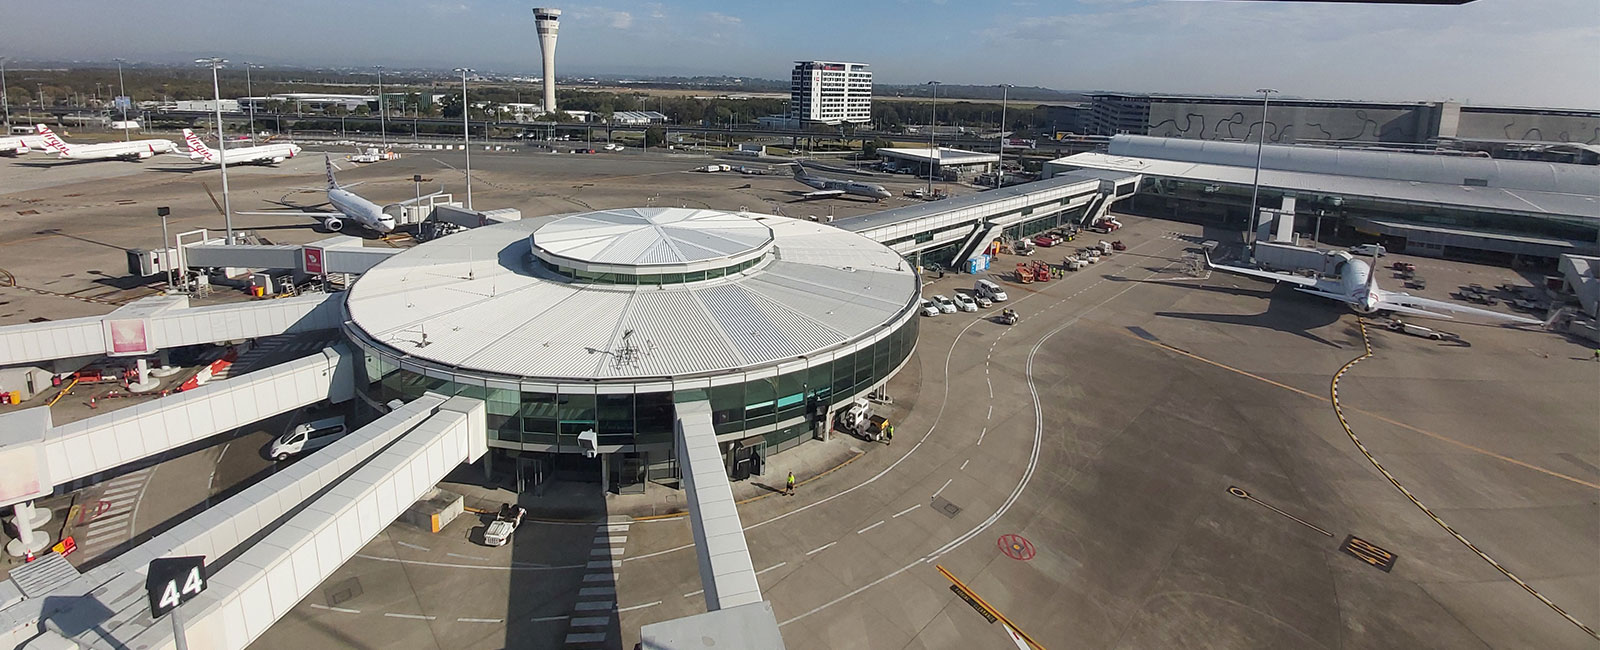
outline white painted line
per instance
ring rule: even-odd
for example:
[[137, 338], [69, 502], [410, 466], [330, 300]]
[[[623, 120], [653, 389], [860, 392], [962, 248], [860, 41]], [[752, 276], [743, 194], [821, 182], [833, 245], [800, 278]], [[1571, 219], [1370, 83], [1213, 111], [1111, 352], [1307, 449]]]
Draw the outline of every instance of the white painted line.
[[583, 577], [582, 582], [608, 582], [612, 581], [612, 575], [608, 573], [602, 573], [598, 574], [588, 574]]
[[396, 563], [449, 568], [458, 568], [503, 571], [523, 571], [532, 570], [536, 571], [577, 569], [586, 568], [581, 565], [556, 565], [552, 566], [540, 565], [532, 565], [500, 566], [437, 562], [386, 557], [357, 553], [355, 557], [369, 560]]
[[488, 623], [495, 624], [502, 623], [504, 619], [494, 618], [457, 618], [457, 622], [476, 623]]
[[966, 459], [960, 467], [958, 471], [964, 471], [970, 461], [970, 459]]
[[992, 384], [992, 381], [986, 379], [986, 383], [988, 384], [989, 397], [992, 399], [994, 395]]
[[987, 427], [985, 426], [982, 430], [979, 438], [977, 442], [977, 446], [981, 446], [982, 443], [987, 432]]
[[622, 608], [618, 610], [619, 613], [624, 612], [633, 611], [659, 605], [663, 602], [661, 601], [654, 601], [654, 602]]
[[609, 616], [603, 616], [601, 617], [575, 617], [570, 619], [570, 625], [574, 627], [604, 627], [608, 625], [611, 620]]
[[610, 568], [614, 569], [620, 567], [619, 561], [615, 560], [610, 561], [600, 560], [594, 560], [586, 563], [585, 568], [591, 569], [606, 568]]
[[756, 572], [755, 575], [761, 575], [765, 573], [781, 567], [786, 565], [786, 562], [780, 562], [777, 564], [762, 570]]
[[114, 516], [92, 520], [86, 527], [87, 531], [92, 533], [100, 529], [107, 528], [113, 525], [120, 526], [126, 525], [129, 521], [127, 519], [127, 513], [124, 512]]
[[139, 484], [133, 484], [116, 487], [103, 492], [103, 496], [108, 499], [139, 491], [142, 486]]
[[626, 543], [628, 538], [625, 536], [596, 536], [593, 542], [596, 546], [605, 545], [619, 546]]
[[988, 407], [988, 411], [986, 415], [986, 419], [992, 419], [992, 416], [993, 406], [991, 403]]
[[565, 638], [565, 644], [571, 644], [601, 643], [606, 640], [606, 633], [602, 632], [596, 633], [574, 633], [568, 634]]
[[474, 560], [479, 561], [487, 561], [487, 558], [459, 554], [451, 552], [447, 552], [446, 555], [452, 557]]
[[425, 552], [427, 552], [431, 549], [418, 545], [409, 543], [402, 541], [396, 541], [395, 544], [402, 546]]
[[688, 598], [696, 596], [704, 593], [703, 589], [698, 590], [684, 594], [683, 597]]
[[615, 587], [584, 587], [579, 590], [579, 596], [615, 596]]
[[537, 617], [529, 620], [532, 622], [549, 622], [566, 620], [570, 617], [567, 615], [562, 615], [558, 616]]
[[942, 492], [945, 489], [950, 485], [954, 478], [947, 480], [941, 487], [940, 489], [933, 494], [933, 498], [937, 498]]
[[809, 556], [820, 552], [836, 544], [836, 540], [835, 542], [830, 542], [822, 546], [807, 552], [806, 555]]
[[310, 606], [314, 608], [345, 613], [359, 614], [360, 610], [338, 607], [329, 606], [316, 603], [311, 603]]
[[602, 526], [603, 530], [610, 533], [625, 532], [629, 529], [629, 524], [608, 524]]
[[574, 605], [574, 611], [600, 611], [609, 610], [615, 607], [615, 601], [588, 601], [584, 602], [579, 602]]
[[916, 504], [893, 515], [892, 518], [898, 518], [922, 506], [920, 504]]
[[417, 620], [435, 620], [436, 616], [429, 616], [393, 613], [386, 612], [383, 616], [387, 617], [408, 619]]
[[884, 524], [886, 522], [880, 519], [880, 521], [865, 528], [864, 529], [858, 530], [858, 534], [862, 534]]
[[602, 548], [596, 548], [591, 550], [591, 556], [619, 556], [624, 554], [626, 550], [619, 548], [612, 548], [604, 547]]

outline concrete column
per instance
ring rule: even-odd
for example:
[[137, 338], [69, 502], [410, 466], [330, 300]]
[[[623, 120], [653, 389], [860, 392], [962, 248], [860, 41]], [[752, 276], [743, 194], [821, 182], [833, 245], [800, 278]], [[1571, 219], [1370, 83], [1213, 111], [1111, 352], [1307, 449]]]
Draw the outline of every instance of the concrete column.
[[612, 454], [602, 454], [599, 456], [600, 462], [600, 467], [602, 488], [602, 492], [608, 492], [610, 488], [610, 466], [612, 459]]
[[152, 378], [148, 360], [141, 357], [136, 360], [135, 365], [137, 376], [137, 381], [129, 384], [129, 390], [133, 392], [146, 392], [154, 389], [159, 385], [159, 381]]
[[9, 542], [6, 546], [6, 552], [13, 557], [22, 557], [28, 552], [39, 553], [50, 545], [50, 537], [48, 533], [36, 529], [49, 522], [51, 514], [48, 509], [42, 510], [34, 508], [31, 501], [19, 503], [14, 506], [15, 513], [11, 521], [18, 531], [18, 538]]

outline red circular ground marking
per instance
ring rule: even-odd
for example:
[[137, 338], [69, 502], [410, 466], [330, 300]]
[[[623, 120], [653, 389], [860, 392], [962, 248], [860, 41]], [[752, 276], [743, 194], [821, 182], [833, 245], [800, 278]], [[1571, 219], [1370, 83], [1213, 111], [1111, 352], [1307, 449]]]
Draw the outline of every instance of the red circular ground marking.
[[1002, 552], [1010, 558], [1023, 561], [1031, 560], [1036, 554], [1035, 548], [1027, 539], [1015, 534], [1002, 535], [998, 540], [997, 544]]

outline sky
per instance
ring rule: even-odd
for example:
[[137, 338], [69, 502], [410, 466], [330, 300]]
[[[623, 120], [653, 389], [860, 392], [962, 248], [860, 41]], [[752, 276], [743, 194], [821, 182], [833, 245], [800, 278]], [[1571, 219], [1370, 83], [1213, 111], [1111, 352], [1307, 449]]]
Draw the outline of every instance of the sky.
[[[557, 75], [726, 75], [784, 79], [794, 59], [844, 60], [869, 63], [879, 83], [1015, 84], [1075, 90], [1224, 94], [1248, 94], [1258, 87], [1274, 87], [1290, 97], [1388, 101], [1457, 101], [1480, 104], [1600, 109], [1600, 0], [1481, 0], [1462, 6], [1419, 6], [1189, 0], [1027, 0], [980, 2], [953, 0], [664, 1], [640, 3], [602, 0], [604, 4], [564, 4], [557, 56]], [[269, 3], [184, 0], [143, 3], [122, 0], [0, 1], [7, 24], [0, 55], [12, 59], [181, 61], [201, 56], [305, 66], [471, 67], [489, 72], [538, 74], [539, 56], [530, 3], [483, 0], [275, 0]]]

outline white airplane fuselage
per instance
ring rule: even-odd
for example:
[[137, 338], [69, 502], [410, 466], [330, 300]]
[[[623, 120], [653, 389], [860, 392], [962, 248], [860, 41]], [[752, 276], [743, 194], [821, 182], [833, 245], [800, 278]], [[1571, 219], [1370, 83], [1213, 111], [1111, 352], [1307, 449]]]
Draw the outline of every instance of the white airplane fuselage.
[[[340, 188], [330, 188], [327, 192], [328, 201], [339, 213], [362, 226], [380, 233], [389, 233], [395, 229], [395, 219], [384, 212], [382, 207], [348, 190]], [[329, 230], [339, 230], [333, 224], [329, 224]]]
[[[287, 159], [292, 158], [299, 153], [301, 149], [298, 145], [288, 144], [265, 145], [226, 150], [223, 154], [223, 159], [229, 164], [275, 164]], [[213, 149], [209, 156], [191, 153], [190, 159], [213, 164], [217, 162], [216, 153]]]
[[179, 148], [172, 141], [159, 139], [80, 145], [67, 144], [43, 124], [36, 126], [40, 136], [48, 148], [57, 152], [59, 158], [75, 160], [103, 160], [107, 159], [140, 160], [175, 151]]

